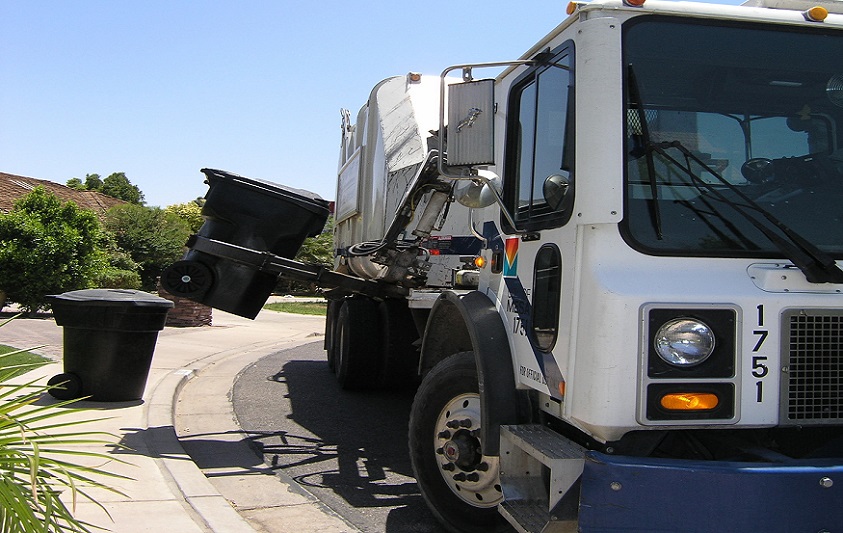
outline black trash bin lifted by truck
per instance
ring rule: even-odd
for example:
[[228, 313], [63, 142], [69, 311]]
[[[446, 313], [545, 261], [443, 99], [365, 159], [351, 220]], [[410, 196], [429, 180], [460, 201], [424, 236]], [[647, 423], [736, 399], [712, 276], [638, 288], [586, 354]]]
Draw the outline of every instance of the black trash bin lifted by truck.
[[190, 249], [183, 258], [166, 269], [161, 277], [162, 287], [173, 295], [190, 299], [247, 318], [255, 318], [282, 276], [298, 281], [318, 283], [322, 288], [335, 288], [341, 294], [359, 293], [377, 297], [406, 296], [406, 289], [342, 274], [322, 266], [302, 263], [292, 260], [306, 238], [320, 234], [329, 213], [328, 203], [316, 194], [217, 170], [203, 169], [209, 188], [202, 211], [205, 222], [197, 234], [190, 237], [186, 245]]

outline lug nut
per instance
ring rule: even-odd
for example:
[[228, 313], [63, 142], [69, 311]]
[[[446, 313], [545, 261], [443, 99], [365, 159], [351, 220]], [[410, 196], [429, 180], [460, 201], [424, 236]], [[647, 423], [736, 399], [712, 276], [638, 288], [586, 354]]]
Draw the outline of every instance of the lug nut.
[[453, 480], [460, 482], [465, 481], [466, 481], [466, 474], [461, 472], [453, 476]]
[[451, 434], [450, 431], [444, 430], [437, 435], [439, 439], [440, 438], [445, 439], [449, 439], [451, 438]]
[[476, 472], [472, 473], [471, 473], [466, 476], [466, 480], [471, 482], [475, 482], [479, 481], [480, 477]]
[[441, 468], [446, 471], [451, 471], [455, 470], [455, 465], [452, 463], [447, 463], [443, 465], [442, 464]]

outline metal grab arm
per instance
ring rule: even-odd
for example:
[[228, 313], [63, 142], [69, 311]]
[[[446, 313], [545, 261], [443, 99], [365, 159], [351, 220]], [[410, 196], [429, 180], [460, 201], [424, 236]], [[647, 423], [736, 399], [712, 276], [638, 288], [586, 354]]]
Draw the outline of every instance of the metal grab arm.
[[193, 234], [188, 241], [187, 246], [195, 251], [250, 266], [261, 272], [287, 277], [299, 281], [315, 283], [324, 288], [336, 288], [355, 293], [359, 293], [378, 298], [407, 296], [409, 291], [402, 287], [384, 284], [339, 273], [319, 265], [306, 264], [267, 252], [254, 250]]

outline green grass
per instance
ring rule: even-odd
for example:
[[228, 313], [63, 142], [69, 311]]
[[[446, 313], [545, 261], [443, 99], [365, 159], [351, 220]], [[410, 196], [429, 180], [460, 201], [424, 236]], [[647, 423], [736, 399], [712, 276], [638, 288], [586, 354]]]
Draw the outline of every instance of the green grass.
[[327, 310], [327, 302], [298, 302], [292, 301], [290, 302], [282, 302], [266, 304], [264, 309], [280, 312], [321, 316], [326, 316]]
[[[21, 368], [19, 375], [25, 373], [38, 365], [49, 362], [49, 359], [37, 354], [26, 351], [19, 351], [18, 349], [3, 345], [0, 345], [0, 371], [6, 368], [21, 365], [34, 365], [25, 368]], [[5, 354], [16, 351], [20, 352], [3, 357], [1, 357]]]

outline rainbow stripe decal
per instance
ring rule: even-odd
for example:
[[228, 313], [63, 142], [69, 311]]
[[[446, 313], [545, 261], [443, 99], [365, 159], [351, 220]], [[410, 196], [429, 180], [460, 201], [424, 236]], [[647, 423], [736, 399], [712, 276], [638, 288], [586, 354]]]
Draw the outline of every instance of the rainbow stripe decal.
[[503, 276], [508, 277], [517, 277], [517, 270], [518, 248], [520, 239], [517, 237], [505, 239], [505, 255], [503, 269]]

